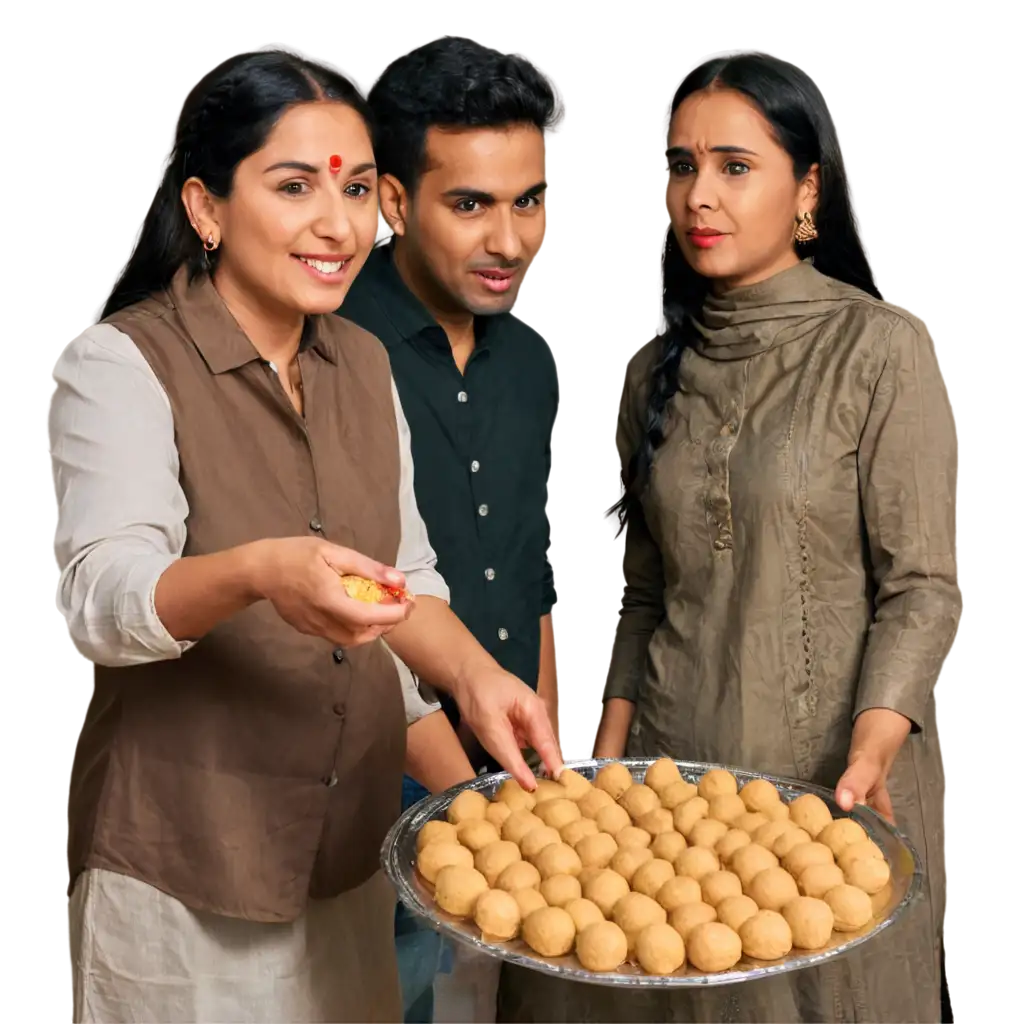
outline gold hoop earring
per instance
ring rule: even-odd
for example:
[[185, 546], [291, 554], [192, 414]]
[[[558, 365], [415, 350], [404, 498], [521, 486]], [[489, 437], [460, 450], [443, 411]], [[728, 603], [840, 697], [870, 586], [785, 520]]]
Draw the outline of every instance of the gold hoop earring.
[[207, 252], [211, 252], [217, 249], [219, 244], [214, 239], [212, 231], [203, 242], [203, 247]]
[[794, 231], [794, 240], [799, 244], [804, 244], [812, 241], [818, 238], [818, 232], [812, 216], [810, 212], [805, 212], [801, 217], [797, 217], [796, 222], [796, 227]]

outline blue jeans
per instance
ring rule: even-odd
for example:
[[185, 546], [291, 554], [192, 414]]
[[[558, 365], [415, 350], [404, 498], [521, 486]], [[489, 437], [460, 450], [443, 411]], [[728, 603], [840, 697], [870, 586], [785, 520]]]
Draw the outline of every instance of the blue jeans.
[[[439, 972], [449, 968], [450, 953], [442, 937], [399, 903], [395, 915], [395, 942], [403, 999], [405, 1024], [431, 1024], [433, 1017], [433, 991], [434, 979]], [[429, 795], [428, 791], [407, 776], [403, 782], [403, 811]]]

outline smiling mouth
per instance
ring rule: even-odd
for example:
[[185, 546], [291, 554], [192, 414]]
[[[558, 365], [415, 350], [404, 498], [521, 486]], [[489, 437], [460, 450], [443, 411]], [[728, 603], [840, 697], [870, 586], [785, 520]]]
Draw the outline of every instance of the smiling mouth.
[[301, 262], [311, 267], [320, 273], [328, 275], [337, 273], [353, 258], [350, 256], [345, 256], [330, 260], [326, 260], [318, 258], [296, 255], [295, 258]]

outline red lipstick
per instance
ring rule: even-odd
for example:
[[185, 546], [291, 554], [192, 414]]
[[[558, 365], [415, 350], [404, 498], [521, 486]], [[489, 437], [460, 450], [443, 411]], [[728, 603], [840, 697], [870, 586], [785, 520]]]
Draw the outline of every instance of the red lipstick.
[[687, 236], [691, 243], [698, 248], [707, 249], [711, 248], [723, 239], [726, 235], [718, 230], [707, 227], [698, 227], [687, 230]]

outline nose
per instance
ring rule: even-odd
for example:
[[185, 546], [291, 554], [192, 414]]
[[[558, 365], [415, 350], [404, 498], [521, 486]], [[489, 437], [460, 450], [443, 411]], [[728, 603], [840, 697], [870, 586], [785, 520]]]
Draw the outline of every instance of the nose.
[[353, 234], [350, 203], [346, 201], [346, 197], [336, 187], [319, 190], [319, 200], [313, 229], [318, 238], [342, 242], [348, 240]]
[[707, 165], [698, 169], [691, 179], [690, 186], [686, 196], [687, 206], [691, 211], [696, 212], [717, 208], [718, 203], [713, 171]]
[[523, 247], [513, 211], [509, 209], [496, 208], [492, 212], [485, 242], [486, 251], [492, 255], [498, 256], [507, 262], [512, 262], [519, 258]]

